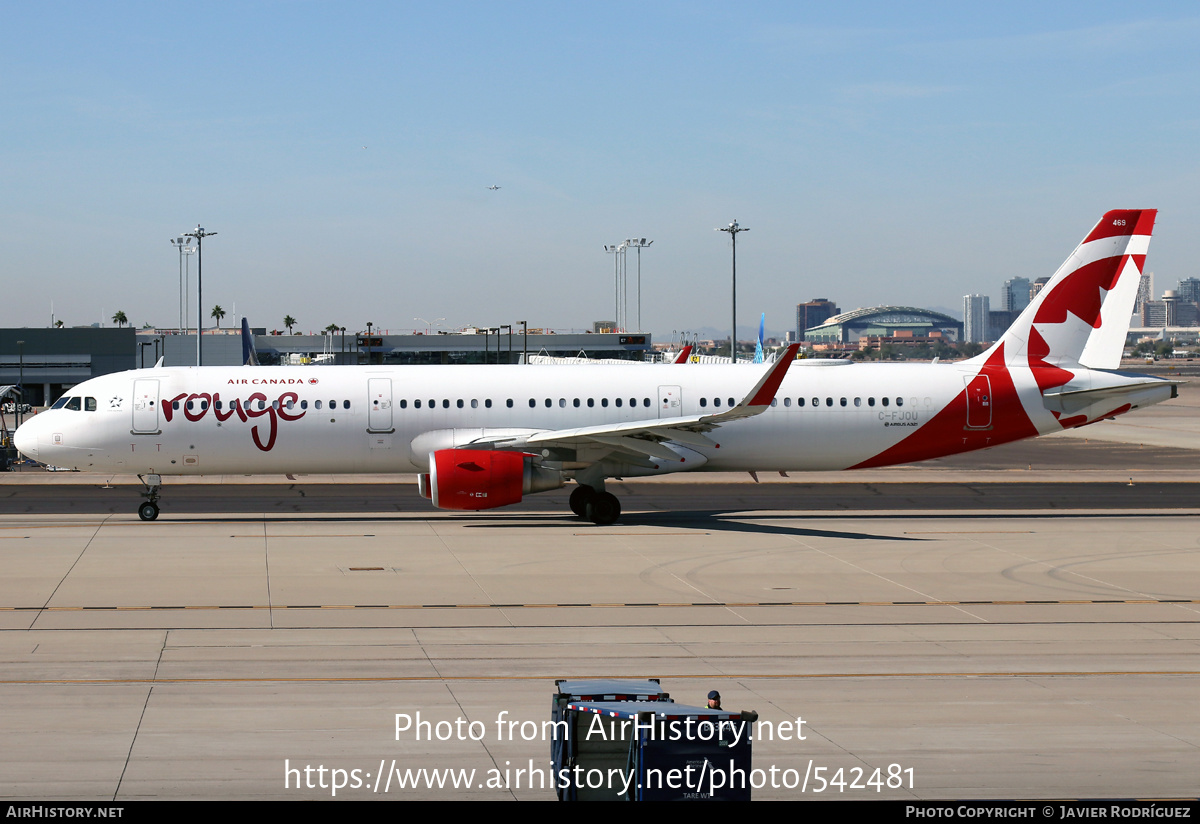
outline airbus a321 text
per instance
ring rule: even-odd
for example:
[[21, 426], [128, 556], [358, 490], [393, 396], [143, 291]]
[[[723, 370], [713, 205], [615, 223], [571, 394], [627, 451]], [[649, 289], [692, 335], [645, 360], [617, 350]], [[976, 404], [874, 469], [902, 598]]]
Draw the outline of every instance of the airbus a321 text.
[[138, 513], [145, 521], [157, 518], [161, 476], [236, 473], [418, 473], [420, 492], [443, 510], [482, 510], [513, 504], [523, 496], [576, 483], [569, 502], [574, 513], [602, 525], [620, 517], [620, 501], [605, 489], [606, 479], [684, 472], [826, 470], [889, 466], [973, 450], [1089, 424], [1176, 397], [1175, 382], [1117, 371], [1156, 213], [1153, 209], [1107, 212], [997, 344], [973, 359], [947, 364], [861, 364], [832, 360], [795, 360], [797, 346], [789, 346], [772, 365], [499, 366], [158, 367], [102, 376], [78, 385], [14, 434], [19, 451], [47, 464], [115, 474], [138, 474], [146, 486]]

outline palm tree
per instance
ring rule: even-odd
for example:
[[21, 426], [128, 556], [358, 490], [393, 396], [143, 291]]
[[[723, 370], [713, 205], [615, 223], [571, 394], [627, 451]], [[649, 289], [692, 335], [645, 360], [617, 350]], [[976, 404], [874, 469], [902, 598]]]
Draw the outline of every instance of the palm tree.
[[112, 316], [112, 321], [117, 324], [119, 328], [123, 327], [128, 321], [126, 314], [123, 311], [119, 310]]
[[341, 327], [338, 324], [334, 323], [325, 327], [324, 331], [333, 334], [339, 331]]
[[292, 329], [297, 321], [290, 314], [285, 316], [283, 322], [285, 326], [288, 330], [289, 334], [292, 334]]
[[226, 313], [220, 305], [215, 305], [211, 311], [211, 315], [216, 321], [217, 328], [220, 329], [220, 322]]

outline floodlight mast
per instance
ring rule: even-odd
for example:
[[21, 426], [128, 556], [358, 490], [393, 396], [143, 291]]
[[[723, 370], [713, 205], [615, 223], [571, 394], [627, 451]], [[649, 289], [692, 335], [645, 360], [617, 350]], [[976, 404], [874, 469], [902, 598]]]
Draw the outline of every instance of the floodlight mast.
[[637, 331], [640, 332], [643, 330], [641, 316], [641, 290], [640, 267], [640, 253], [642, 248], [646, 248], [655, 241], [644, 238], [632, 238], [625, 241], [626, 245], [638, 249], [637, 260]]
[[197, 366], [202, 366], [202, 354], [201, 345], [203, 322], [202, 277], [202, 241], [205, 237], [216, 236], [218, 232], [208, 232], [199, 225], [191, 232], [183, 233], [184, 237], [196, 238], [196, 244], [198, 263], [198, 290], [197, 294], [198, 314], [197, 337]]
[[748, 227], [740, 227], [736, 219], [726, 227], [715, 229], [729, 234], [732, 241], [732, 286], [731, 309], [731, 363], [736, 363], [736, 237], [739, 232], [749, 231]]

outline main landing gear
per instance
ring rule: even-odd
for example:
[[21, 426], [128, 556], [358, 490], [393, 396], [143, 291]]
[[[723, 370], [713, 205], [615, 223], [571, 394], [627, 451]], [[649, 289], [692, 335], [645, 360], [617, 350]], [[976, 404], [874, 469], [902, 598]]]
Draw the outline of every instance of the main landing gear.
[[570, 507], [575, 514], [593, 522], [598, 525], [606, 525], [614, 523], [622, 512], [619, 500], [612, 494], [602, 491], [597, 491], [593, 487], [580, 484], [571, 494], [569, 501]]
[[161, 486], [161, 477], [157, 475], [150, 475], [144, 476], [138, 475], [146, 488], [140, 494], [148, 500], [139, 505], [138, 510], [139, 518], [144, 521], [151, 521], [156, 520], [159, 514], [159, 507], [157, 502], [159, 497], [158, 491]]

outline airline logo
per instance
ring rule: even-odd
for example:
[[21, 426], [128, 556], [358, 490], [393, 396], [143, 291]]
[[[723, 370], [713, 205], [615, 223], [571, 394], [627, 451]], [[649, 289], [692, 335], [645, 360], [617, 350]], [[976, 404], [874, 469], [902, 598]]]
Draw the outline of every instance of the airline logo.
[[166, 422], [172, 422], [177, 404], [187, 420], [193, 422], [201, 421], [211, 410], [219, 423], [223, 423], [235, 417], [243, 423], [248, 423], [253, 419], [266, 418], [266, 438], [261, 437], [260, 423], [255, 422], [251, 429], [251, 437], [256, 447], [263, 452], [270, 452], [275, 446], [279, 423], [299, 420], [305, 416], [306, 411], [297, 409], [298, 395], [291, 391], [282, 393], [275, 401], [269, 401], [264, 393], [254, 393], [243, 402], [237, 398], [224, 405], [218, 393], [182, 393], [162, 404], [162, 413]]

